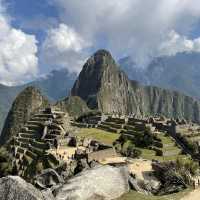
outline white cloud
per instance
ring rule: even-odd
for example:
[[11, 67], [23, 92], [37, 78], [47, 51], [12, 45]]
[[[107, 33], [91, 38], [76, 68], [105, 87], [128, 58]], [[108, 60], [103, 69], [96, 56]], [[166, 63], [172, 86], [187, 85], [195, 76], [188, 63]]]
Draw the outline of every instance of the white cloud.
[[176, 53], [185, 52], [200, 52], [200, 38], [199, 38], [192, 40], [191, 40], [184, 36], [180, 35], [176, 32], [175, 31], [171, 31], [164, 42], [161, 43], [158, 50], [158, 54], [163, 55], [170, 55], [168, 56], [175, 55]]
[[[169, 34], [172, 30], [186, 37], [197, 23], [200, 17], [200, 0], [122, 0], [67, 0], [49, 0], [60, 8], [60, 17], [63, 23], [66, 23], [80, 34], [84, 40], [92, 42], [93, 46], [98, 47], [104, 46], [112, 51], [118, 57], [123, 55], [123, 53], [134, 55], [138, 63], [144, 63], [150, 58], [159, 55], [160, 44], [165, 41]], [[102, 38], [105, 44], [102, 44]], [[182, 44], [183, 46], [188, 44]]]
[[40, 57], [41, 61], [41, 65], [46, 65], [51, 68], [60, 67], [67, 68], [71, 72], [79, 72], [85, 59], [85, 56], [83, 52], [82, 54], [83, 49], [84, 49], [90, 46], [90, 43], [86, 42], [82, 37], [71, 28], [65, 24], [60, 24], [58, 28], [53, 28], [49, 30], [48, 30], [46, 39], [45, 40], [42, 46]]
[[0, 1], [0, 50], [1, 48], [0, 55], [0, 83], [8, 85], [14, 85], [19, 84], [31, 79], [36, 76], [38, 68], [37, 69], [38, 60], [36, 55], [37, 51], [37, 41], [35, 36], [26, 34], [22, 30], [16, 29], [12, 27], [8, 16], [6, 14], [6, 9], [2, 5], [2, 1]]

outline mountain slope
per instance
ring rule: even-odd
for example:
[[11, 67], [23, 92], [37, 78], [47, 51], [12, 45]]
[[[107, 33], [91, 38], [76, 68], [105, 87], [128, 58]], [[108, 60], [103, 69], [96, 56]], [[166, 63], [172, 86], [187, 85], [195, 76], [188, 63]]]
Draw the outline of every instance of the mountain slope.
[[200, 53], [190, 52], [192, 53], [179, 53], [173, 56], [165, 56], [154, 59], [149, 65], [146, 69], [138, 69], [134, 62], [130, 57], [124, 58], [118, 61], [120, 65], [122, 69], [128, 74], [130, 79], [135, 80], [150, 85], [154, 85], [168, 89], [180, 91], [188, 95], [195, 97], [200, 98]]
[[48, 100], [44, 97], [42, 96], [41, 92], [37, 89], [33, 87], [28, 87], [19, 94], [15, 100], [9, 112], [4, 125], [1, 136], [0, 137], [0, 144], [5, 144], [11, 137], [16, 135], [22, 127], [28, 120], [33, 113], [46, 106], [49, 105]]
[[110, 53], [104, 50], [100, 50], [93, 55], [86, 63], [83, 68], [72, 90], [71, 95], [74, 96], [78, 96], [85, 100], [90, 108], [97, 108], [103, 112], [106, 113], [134, 114], [139, 115], [160, 114], [169, 117], [180, 118], [184, 118], [198, 122], [200, 121], [199, 110], [200, 112], [200, 102], [193, 98], [189, 97], [177, 92], [167, 90], [154, 87], [147, 87], [141, 85], [135, 81], [130, 81], [123, 71], [121, 71], [112, 57]]
[[24, 89], [29, 86], [33, 86], [39, 88], [44, 96], [47, 96], [49, 100], [54, 101], [54, 102], [65, 97], [69, 94], [72, 87], [77, 76], [74, 74], [69, 73], [66, 69], [62, 69], [60, 70], [55, 70], [53, 71], [45, 77], [39, 79], [27, 84], [21, 86], [11, 87], [5, 86], [0, 84], [0, 132], [8, 112], [11, 107], [12, 104], [17, 95]]

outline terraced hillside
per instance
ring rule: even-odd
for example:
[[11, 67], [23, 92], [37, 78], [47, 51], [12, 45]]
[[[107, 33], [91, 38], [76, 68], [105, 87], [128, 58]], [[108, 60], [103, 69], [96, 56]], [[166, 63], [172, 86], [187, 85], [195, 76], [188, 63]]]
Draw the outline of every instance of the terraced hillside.
[[199, 154], [200, 134], [200, 126], [197, 124], [190, 123], [190, 124], [181, 125], [177, 126], [175, 131], [175, 135], [178, 139], [191, 153], [192, 154], [198, 158], [199, 158], [198, 154]]
[[62, 112], [54, 111], [51, 114], [45, 111], [41, 111], [41, 112], [34, 115], [30, 119], [21, 130], [13, 139], [11, 144], [11, 149], [14, 155], [15, 159], [13, 162], [20, 176], [28, 178], [27, 176], [31, 176], [35, 173], [39, 173], [42, 170], [46, 168], [51, 168], [55, 169], [60, 163], [59, 159], [46, 152], [51, 148], [55, 148], [57, 144], [56, 143], [57, 139], [65, 136], [67, 130], [67, 126], [66, 122], [68, 121], [66, 118], [66, 113]]
[[[123, 146], [124, 152], [128, 147], [130, 145], [134, 146], [134, 148], [139, 150], [142, 152], [141, 157], [152, 160], [152, 159], [162, 161], [175, 160], [178, 158], [187, 158], [187, 156], [182, 154], [182, 150], [180, 146], [176, 142], [166, 131], [157, 129], [153, 124], [145, 122], [145, 120], [131, 118], [127, 121], [126, 119], [115, 118], [109, 117], [105, 120], [101, 120], [101, 116], [93, 116], [88, 119], [83, 119], [82, 122], [72, 123], [74, 126], [78, 126], [81, 130], [85, 130], [86, 126], [90, 131], [87, 132], [94, 132], [94, 127], [103, 131], [110, 136], [122, 135], [126, 138], [126, 142]], [[144, 131], [147, 129], [150, 130], [154, 136], [154, 140], [152, 145], [148, 148], [144, 147], [140, 147], [136, 144], [136, 140], [140, 135], [145, 137]], [[103, 136], [102, 140], [107, 137]], [[142, 140], [146, 140], [143, 137]], [[83, 132], [85, 131], [80, 131]]]

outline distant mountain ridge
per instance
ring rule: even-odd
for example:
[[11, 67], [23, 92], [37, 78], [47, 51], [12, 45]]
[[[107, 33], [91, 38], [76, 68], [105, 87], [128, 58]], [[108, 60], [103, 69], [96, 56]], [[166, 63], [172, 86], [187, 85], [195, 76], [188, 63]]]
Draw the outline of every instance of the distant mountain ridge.
[[150, 86], [143, 86], [137, 82], [129, 80], [126, 74], [121, 70], [112, 57], [110, 53], [104, 50], [100, 50], [94, 54], [91, 58], [88, 59], [75, 83], [71, 93], [72, 96], [78, 96], [85, 100], [90, 108], [95, 108], [105, 113], [113, 114], [111, 113], [128, 114], [136, 114], [137, 116], [152, 115], [157, 114], [172, 118], [182, 118], [200, 123], [200, 102], [194, 98], [184, 95], [178, 92], [173, 91]]
[[195, 97], [200, 99], [200, 81], [199, 83], [200, 77], [200, 53], [192, 52], [188, 53], [179, 53], [173, 56], [164, 56], [156, 58], [144, 69], [138, 68], [132, 59], [133, 58], [127, 57], [119, 60], [119, 64], [121, 65], [121, 69], [125, 71], [129, 75], [129, 79], [136, 80], [146, 85], [153, 85], [168, 89], [179, 91], [191, 96]]

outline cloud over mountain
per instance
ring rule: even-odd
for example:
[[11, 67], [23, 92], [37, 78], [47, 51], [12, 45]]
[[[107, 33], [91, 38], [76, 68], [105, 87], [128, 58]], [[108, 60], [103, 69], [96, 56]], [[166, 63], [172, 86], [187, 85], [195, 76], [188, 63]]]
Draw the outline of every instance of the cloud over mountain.
[[71, 72], [79, 72], [87, 57], [96, 50], [101, 48], [108, 49], [116, 59], [127, 56], [131, 56], [138, 67], [143, 67], [148, 65], [153, 58], [166, 55], [174, 55], [180, 52], [200, 52], [200, 30], [199, 26], [200, 20], [200, 0], [111, 0], [40, 0], [36, 1], [16, 0], [8, 0], [11, 5], [12, 9], [5, 9], [6, 0], [0, 0], [0, 48], [4, 50], [0, 52], [0, 83], [12, 85], [18, 84], [34, 78], [38, 74], [47, 73], [53, 69], [62, 68], [66, 68]]
[[176, 32], [175, 31], [171, 31], [167, 37], [167, 40], [161, 43], [159, 49], [157, 50], [159, 50], [158, 54], [163, 55], [167, 55], [172, 56], [177, 54], [175, 53], [188, 52], [200, 52], [200, 37], [192, 40], [193, 39], [188, 39], [186, 36], [180, 35]]
[[48, 30], [46, 38], [42, 46], [40, 57], [41, 61], [43, 65], [47, 65], [50, 67], [55, 68], [55, 66], [62, 67], [67, 67], [70, 72], [79, 72], [80, 69], [83, 62], [85, 58], [84, 53], [82, 52], [84, 48], [87, 48], [90, 44], [91, 43], [85, 41], [82, 37], [71, 28], [68, 26], [64, 24], [60, 24], [57, 28], [53, 28]]
[[[70, 1], [62, 0], [49, 0], [60, 9], [60, 17], [62, 22], [72, 27], [87, 41], [91, 41], [93, 45], [97, 48], [102, 46], [109, 49], [117, 56], [122, 56], [122, 54], [134, 55], [137, 62], [143, 64], [151, 58], [157, 56], [166, 52], [167, 55], [171, 53], [163, 50], [164, 46], [172, 48], [174, 47], [177, 51], [181, 51], [185, 48], [180, 48], [180, 46], [184, 46], [188, 50], [185, 38], [187, 37], [199, 21], [200, 15], [200, 1], [196, 0], [134, 0], [101, 0], [103, 1], [95, 0], [85, 0], [87, 1], [77, 0]], [[172, 33], [176, 33], [183, 39], [179, 39], [178, 44], [176, 42], [172, 42], [172, 38], [168, 37]], [[191, 48], [191, 50], [196, 50], [196, 48]]]

